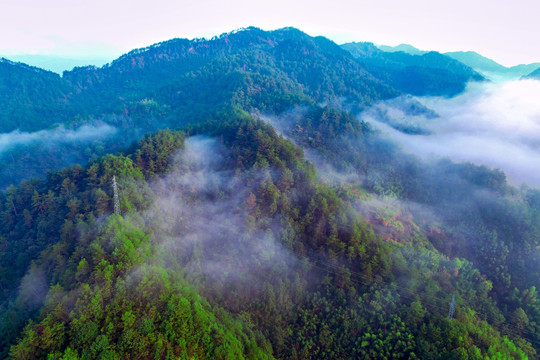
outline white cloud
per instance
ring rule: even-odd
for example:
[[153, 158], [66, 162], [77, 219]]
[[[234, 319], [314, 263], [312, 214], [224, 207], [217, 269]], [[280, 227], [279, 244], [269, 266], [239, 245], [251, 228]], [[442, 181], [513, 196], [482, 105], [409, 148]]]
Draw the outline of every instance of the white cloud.
[[[421, 125], [431, 131], [432, 135], [408, 135], [395, 130], [374, 118], [373, 114], [367, 113], [363, 118], [392, 138], [402, 144], [405, 150], [426, 157], [448, 157], [456, 161], [468, 161], [489, 166], [503, 170], [514, 184], [524, 182], [538, 186], [540, 185], [540, 172], [538, 168], [540, 161], [540, 81], [532, 80], [519, 80], [501, 83], [481, 83], [471, 84], [465, 93], [453, 98], [417, 98], [425, 105], [438, 113], [440, 118], [425, 121]], [[418, 121], [411, 117], [410, 122]]]
[[35, 142], [62, 143], [81, 141], [90, 141], [116, 134], [116, 129], [110, 125], [102, 124], [104, 125], [94, 126], [85, 125], [73, 130], [61, 126], [50, 130], [42, 130], [34, 132], [23, 132], [16, 130], [9, 133], [0, 133], [0, 154], [14, 146], [27, 144]]

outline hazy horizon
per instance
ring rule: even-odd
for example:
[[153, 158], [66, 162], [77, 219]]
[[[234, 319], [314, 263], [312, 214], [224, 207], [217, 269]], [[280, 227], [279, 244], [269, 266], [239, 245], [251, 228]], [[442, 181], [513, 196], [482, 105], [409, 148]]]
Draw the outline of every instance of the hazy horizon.
[[109, 2], [100, 0], [89, 3], [75, 3], [62, 0], [40, 3], [30, 0], [6, 3], [0, 18], [0, 31], [7, 35], [0, 44], [0, 56], [27, 55], [52, 55], [71, 58], [93, 56], [114, 58], [131, 50], [176, 37], [183, 38], [210, 37], [244, 27], [255, 26], [267, 30], [293, 26], [313, 36], [322, 35], [340, 44], [352, 41], [369, 41], [390, 46], [406, 43], [422, 49], [444, 52], [453, 51], [475, 51], [506, 66], [540, 61], [540, 50], [532, 46], [540, 35], [534, 9], [539, 6], [526, 0], [519, 0], [510, 6], [481, 0], [473, 3], [460, 0], [451, 4], [415, 0], [405, 3], [392, 0], [377, 2], [358, 2], [339, 1], [331, 7], [324, 1], [312, 1], [257, 3], [237, 0], [225, 4], [215, 0], [196, 3], [167, 0], [159, 0], [151, 6], [141, 0]]
[[[146, 45], [132, 48], [125, 51], [118, 51], [109, 53], [83, 54], [72, 54], [59, 52], [57, 53], [44, 51], [43, 53], [15, 53], [11, 54], [0, 51], [0, 58], [5, 58], [11, 61], [23, 63], [61, 74], [63, 71], [70, 70], [78, 66], [96, 66], [100, 67], [112, 61], [133, 50], [148, 47], [160, 42], [171, 40], [175, 38], [183, 38], [179, 36], [160, 40]], [[488, 58], [504, 66], [509, 67], [540, 62], [540, 57], [536, 60], [526, 63], [520, 63], [509, 65], [500, 62], [496, 59], [490, 57], [473, 49], [465, 49], [445, 50], [430, 48], [422, 48], [413, 43], [407, 42], [385, 43], [380, 43], [366, 39], [360, 40], [340, 41], [324, 35], [319, 35], [326, 37], [340, 45], [349, 42], [371, 42], [378, 46], [382, 46], [395, 47], [401, 45], [407, 45], [412, 46], [422, 51], [436, 51], [442, 53], [454, 51], [461, 51], [465, 52], [472, 51]], [[204, 36], [187, 38], [190, 40], [201, 38], [208, 39], [243, 28], [238, 28], [210, 36]], [[313, 36], [320, 36], [317, 34], [307, 34]], [[302, 31], [302, 28], [294, 27]], [[271, 31], [279, 29], [277, 29], [264, 30]]]

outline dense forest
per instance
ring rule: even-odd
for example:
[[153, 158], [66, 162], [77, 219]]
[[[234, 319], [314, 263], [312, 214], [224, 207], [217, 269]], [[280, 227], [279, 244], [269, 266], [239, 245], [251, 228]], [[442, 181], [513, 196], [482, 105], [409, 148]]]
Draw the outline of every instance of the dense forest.
[[[13, 143], [0, 148], [1, 177], [0, 218], [0, 357], [18, 359], [187, 359], [205, 358], [362, 359], [535, 359], [540, 351], [540, 301], [538, 297], [540, 253], [540, 190], [509, 185], [503, 172], [469, 163], [421, 159], [405, 152], [356, 116], [378, 101], [418, 91], [398, 84], [407, 76], [424, 79], [422, 92], [450, 95], [480, 76], [464, 65], [436, 54], [381, 59], [380, 52], [368, 61], [323, 38], [314, 38], [290, 28], [269, 32], [251, 28], [207, 40], [173, 40], [128, 53], [105, 67], [76, 69], [61, 76], [6, 61], [0, 76], [4, 118], [14, 120], [2, 129]], [[410, 103], [408, 111], [431, 114], [418, 104]], [[11, 81], [15, 81], [14, 97], [3, 96]], [[439, 72], [434, 64], [445, 60], [445, 71]], [[456, 312], [449, 317], [451, 299]], [[120, 209], [115, 209], [115, 191]]]

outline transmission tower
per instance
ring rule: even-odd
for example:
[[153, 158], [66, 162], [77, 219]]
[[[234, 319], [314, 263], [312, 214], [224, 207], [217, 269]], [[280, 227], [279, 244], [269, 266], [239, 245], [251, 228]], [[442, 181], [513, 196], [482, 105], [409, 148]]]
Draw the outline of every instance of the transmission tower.
[[117, 215], [121, 215], [120, 212], [120, 206], [118, 192], [116, 180], [115, 175], [113, 175], [112, 184], [113, 188], [114, 208], [114, 214]]
[[452, 320], [453, 315], [455, 311], [454, 304], [455, 306], [455, 295], [452, 296], [452, 301], [449, 303], [450, 307], [448, 316], [449, 320]]

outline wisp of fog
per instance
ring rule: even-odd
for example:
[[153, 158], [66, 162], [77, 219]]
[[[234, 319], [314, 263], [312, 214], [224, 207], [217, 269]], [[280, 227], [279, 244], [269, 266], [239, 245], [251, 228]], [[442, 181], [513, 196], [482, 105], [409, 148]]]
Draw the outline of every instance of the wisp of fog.
[[90, 141], [106, 137], [116, 133], [116, 129], [110, 125], [103, 124], [95, 126], [85, 125], [73, 130], [64, 128], [63, 125], [53, 129], [42, 130], [34, 132], [23, 132], [16, 130], [9, 133], [0, 133], [0, 154], [3, 152], [8, 150], [14, 146], [23, 145], [36, 142], [55, 143], [65, 143], [81, 141]]
[[[282, 246], [274, 235], [282, 230], [276, 221], [268, 220], [273, 224], [272, 229], [263, 230], [254, 228], [248, 225], [249, 211], [246, 202], [252, 190], [238, 175], [225, 167], [227, 150], [214, 139], [200, 136], [187, 138], [184, 148], [176, 154], [173, 166], [169, 175], [154, 182], [152, 187], [156, 197], [152, 207], [144, 215], [153, 225], [158, 236], [161, 249], [156, 257], [171, 266], [182, 264], [183, 271], [196, 278], [203, 278], [211, 283], [210, 289], [216, 289], [220, 286], [227, 286], [232, 295], [233, 288], [251, 291], [258, 287], [261, 282], [259, 278], [271, 271], [284, 276], [296, 262], [294, 255]], [[253, 175], [264, 177], [269, 175], [262, 173]]]
[[536, 171], [540, 160], [540, 81], [528, 79], [502, 82], [471, 83], [463, 94], [453, 98], [433, 97], [416, 98], [426, 107], [435, 111], [440, 117], [430, 119], [420, 116], [411, 116], [396, 110], [392, 102], [376, 104], [377, 107], [386, 109], [385, 115], [393, 117], [392, 121], [404, 123], [416, 124], [427, 130], [424, 134], [408, 134], [390, 126], [388, 120], [383, 121], [376, 115], [381, 112], [367, 111], [361, 115], [362, 120], [366, 121], [403, 146], [404, 150], [424, 157], [446, 157], [459, 162], [467, 161], [500, 169], [507, 174], [509, 181], [517, 185], [524, 182], [534, 186], [540, 186], [540, 172]]

